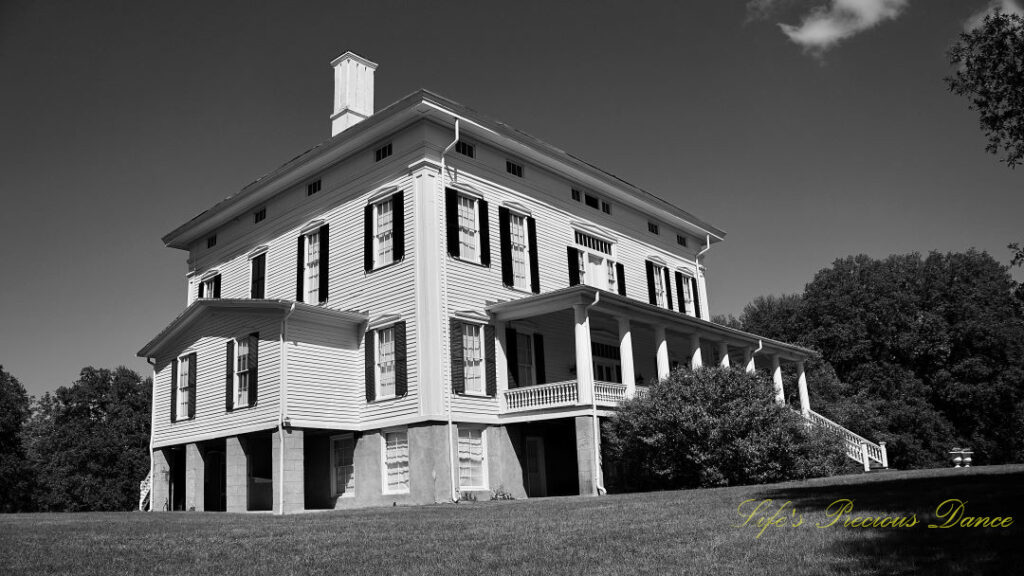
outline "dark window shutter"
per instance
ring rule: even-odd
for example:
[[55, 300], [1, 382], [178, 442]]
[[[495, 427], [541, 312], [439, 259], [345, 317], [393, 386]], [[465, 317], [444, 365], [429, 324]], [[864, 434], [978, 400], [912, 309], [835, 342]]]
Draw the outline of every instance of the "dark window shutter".
[[572, 246], [567, 247], [568, 264], [569, 286], [575, 286], [580, 284], [579, 263], [579, 250]]
[[234, 406], [234, 381], [235, 343], [233, 339], [229, 339], [226, 343], [225, 387], [225, 407], [226, 411], [231, 411]]
[[375, 401], [375, 364], [376, 360], [375, 353], [376, 331], [367, 330], [364, 337], [365, 363], [365, 395], [367, 403]]
[[300, 234], [297, 240], [296, 283], [296, 296], [295, 300], [298, 302], [303, 302], [305, 267], [305, 248], [306, 240], [304, 234]]
[[508, 377], [509, 380], [508, 385], [509, 389], [518, 387], [518, 369], [517, 332], [512, 328], [506, 328], [505, 333], [505, 347]]
[[205, 284], [205, 282], [204, 282], [200, 279], [198, 286], [198, 298], [204, 298]]
[[197, 390], [196, 382], [197, 380], [197, 353], [193, 353], [189, 355], [189, 366], [190, 366], [188, 383], [189, 391], [189, 395], [188, 418], [194, 418], [195, 414]]
[[213, 298], [221, 298], [221, 275], [218, 275], [214, 277], [213, 294]]
[[171, 400], [170, 407], [170, 419], [173, 423], [177, 418], [177, 391], [178, 369], [178, 359], [171, 360], [171, 392], [170, 396]]
[[616, 269], [618, 294], [626, 297], [626, 289], [624, 269], [624, 265], [621, 263], [616, 263], [615, 267]]
[[459, 238], [458, 201], [458, 194], [454, 189], [446, 188], [445, 193], [446, 200], [445, 207], [447, 251], [449, 255], [458, 258], [461, 252]]
[[502, 275], [502, 279], [505, 286], [513, 286], [514, 282], [514, 274], [512, 262], [510, 228], [510, 214], [508, 209], [504, 207], [499, 207], [499, 237], [501, 257]]
[[685, 314], [686, 310], [683, 274], [677, 271], [674, 275], [675, 275], [676, 288], [677, 298], [679, 306], [678, 307], [680, 312]]
[[326, 302], [328, 299], [328, 291], [329, 283], [328, 279], [329, 263], [329, 224], [323, 224], [319, 230], [319, 248], [320, 252], [319, 257], [319, 278], [318, 295], [320, 302]]
[[666, 296], [666, 300], [667, 306], [669, 310], [673, 310], [673, 303], [672, 286], [670, 273], [667, 267], [663, 268], [664, 276], [664, 281]]
[[488, 203], [481, 199], [478, 202], [479, 213], [480, 263], [485, 266], [489, 267], [491, 262], [490, 255], [490, 243]]
[[485, 343], [484, 344], [484, 351], [486, 368], [485, 372], [486, 382], [486, 395], [494, 397], [497, 393], [496, 370], [495, 355], [495, 331], [492, 325], [487, 325], [483, 327]]
[[698, 281], [694, 276], [691, 280], [692, 293], [694, 305], [695, 315], [697, 318], [701, 318], [701, 313], [700, 300], [698, 288]]
[[402, 397], [408, 395], [407, 357], [406, 321], [399, 321], [394, 326], [395, 371], [395, 393], [397, 397]]
[[530, 262], [529, 263], [531, 275], [531, 291], [536, 294], [540, 292], [539, 267], [538, 252], [536, 234], [536, 225], [534, 217], [526, 217], [527, 224], [528, 244]]
[[649, 302], [653, 305], [657, 305], [657, 296], [655, 287], [654, 268], [653, 262], [645, 261], [647, 279], [649, 295]]
[[462, 323], [453, 317], [450, 321], [450, 344], [451, 366], [451, 383], [453, 393], [460, 394], [465, 394], [464, 365], [463, 334]]
[[393, 257], [393, 261], [397, 262], [403, 260], [405, 253], [405, 227], [404, 204], [404, 192], [398, 192], [392, 196], [392, 217]]
[[536, 332], [533, 336], [534, 358], [536, 381], [537, 384], [542, 384], [546, 383], [546, 378], [543, 336]]
[[374, 204], [368, 204], [364, 210], [364, 270], [368, 272], [374, 269], [374, 249], [373, 228], [374, 208]]
[[248, 401], [250, 407], [256, 405], [258, 398], [258, 379], [259, 337], [259, 333], [253, 333], [249, 335], [249, 347], [248, 366], [249, 374]]

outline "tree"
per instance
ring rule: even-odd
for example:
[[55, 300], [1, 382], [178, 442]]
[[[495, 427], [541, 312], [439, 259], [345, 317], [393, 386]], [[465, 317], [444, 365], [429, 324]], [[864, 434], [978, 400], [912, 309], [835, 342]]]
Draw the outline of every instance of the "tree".
[[948, 53], [950, 63], [957, 68], [955, 73], [945, 79], [952, 93], [969, 98], [969, 108], [978, 112], [981, 128], [988, 138], [987, 151], [994, 154], [1004, 151], [1006, 164], [1012, 168], [1024, 161], [1024, 17], [997, 11], [986, 16], [981, 25], [962, 34]]
[[0, 512], [9, 512], [25, 510], [30, 507], [30, 500], [32, 477], [26, 458], [21, 438], [22, 428], [29, 414], [30, 399], [20, 382], [0, 365]]
[[122, 366], [113, 371], [88, 367], [81, 371], [79, 379], [69, 387], [59, 387], [53, 395], [47, 393], [33, 407], [33, 413], [25, 431], [29, 456], [39, 478], [39, 487], [36, 494], [38, 509], [59, 511], [106, 510], [132, 510], [137, 504], [139, 482], [149, 470], [149, 450], [151, 381]]
[[[842, 469], [845, 458], [837, 437], [812, 431], [796, 412], [774, 403], [772, 385], [765, 373], [749, 374], [739, 369], [703, 368], [695, 371], [677, 370], [666, 379], [652, 385], [645, 396], [624, 402], [619, 411], [605, 423], [606, 472], [611, 489], [670, 489], [762, 483], [835, 474]], [[615, 474], [616, 469], [629, 470], [629, 474]], [[614, 486], [619, 477], [625, 485]]]

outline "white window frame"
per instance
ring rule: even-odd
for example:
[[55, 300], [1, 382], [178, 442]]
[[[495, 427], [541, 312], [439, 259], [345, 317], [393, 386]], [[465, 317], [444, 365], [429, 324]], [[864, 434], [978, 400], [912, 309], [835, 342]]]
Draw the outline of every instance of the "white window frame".
[[[381, 435], [381, 456], [382, 490], [382, 494], [406, 494], [410, 492], [411, 478], [411, 453], [407, 428], [383, 429]], [[405, 464], [405, 482], [397, 484], [397, 488], [393, 487], [389, 484], [388, 451], [388, 437], [391, 435], [400, 435], [404, 435], [406, 455]]]
[[[250, 385], [249, 378], [250, 372], [248, 366], [249, 342], [249, 335], [240, 335], [234, 338], [233, 379], [233, 403], [232, 405], [234, 409], [249, 407], [248, 390]], [[243, 398], [241, 383], [244, 376], [246, 383], [245, 392]], [[242, 369], [242, 362], [244, 358], [246, 368]], [[242, 353], [244, 347], [245, 352], [244, 357]]]
[[[695, 303], [693, 296], [692, 283], [694, 277], [687, 272], [680, 271], [683, 279], [683, 286], [680, 294], [677, 294], [677, 297], [680, 302], [680, 307], [686, 315], [696, 316]], [[680, 292], [679, 286], [676, 292]]]
[[[529, 219], [528, 215], [509, 210], [509, 228], [508, 232], [510, 240], [513, 272], [513, 288], [530, 291], [532, 286], [532, 279], [531, 262], [534, 255], [530, 253], [529, 238]], [[517, 228], [521, 224], [521, 237]]]
[[[220, 270], [214, 270], [208, 272], [201, 277], [200, 282], [204, 299], [213, 299], [214, 289], [216, 283], [216, 279], [220, 276]], [[197, 296], [198, 294], [198, 287], [197, 289]]]
[[[457, 203], [460, 251], [459, 259], [479, 264], [481, 260], [480, 221], [480, 200], [473, 196], [459, 192], [456, 196]], [[469, 216], [472, 216], [472, 224], [468, 222]], [[471, 255], [467, 255], [467, 249], [472, 251]], [[463, 205], [471, 202], [471, 207]]]
[[[487, 426], [468, 425], [458, 424], [456, 452], [459, 467], [458, 474], [459, 491], [478, 491], [489, 490], [487, 435]], [[468, 436], [475, 432], [479, 432], [481, 453], [479, 457], [480, 477], [481, 483], [478, 485], [463, 485], [463, 432], [469, 433]]]
[[[373, 203], [373, 250], [374, 270], [395, 263], [394, 252], [394, 207], [393, 196], [389, 196]], [[388, 212], [385, 220], [384, 211], [387, 206]]]
[[[462, 326], [463, 358], [463, 381], [465, 394], [483, 396], [487, 394], [486, 354], [485, 325], [471, 322], [463, 322]], [[470, 378], [472, 369], [476, 369], [478, 377], [473, 380], [479, 384], [478, 389], [470, 389]], [[475, 350], [479, 357], [471, 357], [470, 353]], [[476, 347], [467, 346], [475, 339]], [[475, 337], [469, 332], [476, 331]]]
[[264, 268], [263, 273], [263, 297], [265, 300], [267, 293], [267, 284], [268, 272], [266, 255], [268, 251], [266, 247], [262, 247], [249, 253], [249, 289], [248, 293], [251, 298], [253, 285], [253, 270], [255, 261], [259, 258], [263, 257]]
[[189, 384], [189, 374], [196, 368], [190, 364], [191, 350], [178, 357], [177, 372], [174, 376], [176, 380], [177, 392], [177, 396], [176, 400], [177, 404], [175, 421], [183, 421], [189, 419], [188, 413], [189, 409], [190, 401], [189, 393], [191, 392]]
[[320, 260], [322, 257], [320, 250], [322, 243], [320, 236], [320, 226], [310, 231], [304, 233], [304, 248], [303, 269], [304, 292], [303, 296], [306, 303], [315, 304], [320, 303], [319, 286]]
[[[382, 400], [396, 398], [396, 389], [395, 334], [395, 325], [392, 324], [375, 329], [374, 333], [375, 343], [374, 355], [375, 359], [375, 400]], [[385, 375], [389, 376], [390, 386], [390, 393], [384, 393]], [[384, 344], [389, 344], [386, 348]]]
[[[332, 496], [346, 498], [350, 498], [355, 496], [355, 458], [356, 442], [354, 434], [349, 433], [331, 436], [329, 445], [330, 451], [331, 489]], [[345, 465], [346, 464], [339, 465], [336, 459], [336, 454], [335, 445], [342, 442], [351, 442], [352, 451], [351, 464]], [[339, 488], [337, 484], [337, 469], [340, 467], [346, 467], [351, 468], [351, 488], [345, 487], [339, 492]]]
[[[616, 266], [616, 261], [613, 256], [615, 252], [615, 242], [595, 235], [593, 233], [582, 230], [574, 230], [574, 241], [577, 247], [579, 267], [580, 284], [587, 285], [617, 294], [618, 282]], [[608, 252], [595, 247], [599, 244], [607, 244]], [[581, 244], [581, 239], [585, 242]]]
[[652, 266], [655, 285], [654, 283], [657, 306], [662, 308], [667, 308], [667, 297], [665, 283], [666, 266], [652, 262]]

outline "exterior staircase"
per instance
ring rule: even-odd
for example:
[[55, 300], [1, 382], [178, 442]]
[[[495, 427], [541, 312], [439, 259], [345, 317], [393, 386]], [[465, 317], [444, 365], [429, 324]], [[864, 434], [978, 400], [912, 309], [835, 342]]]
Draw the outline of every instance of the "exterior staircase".
[[147, 511], [149, 502], [151, 498], [152, 478], [152, 472], [150, 472], [144, 480], [140, 482], [139, 511]]
[[847, 456], [863, 465], [865, 473], [874, 469], [888, 469], [888, 463], [885, 442], [874, 443], [813, 411], [809, 411], [804, 416], [813, 427], [837, 434], [842, 438]]

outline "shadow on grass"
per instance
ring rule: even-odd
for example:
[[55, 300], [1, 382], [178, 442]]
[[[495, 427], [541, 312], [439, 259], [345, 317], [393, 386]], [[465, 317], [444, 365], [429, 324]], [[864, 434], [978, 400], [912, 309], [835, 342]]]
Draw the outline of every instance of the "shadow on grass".
[[[771, 498], [777, 505], [789, 500], [805, 517], [805, 530], [836, 530], [846, 532], [840, 536], [834, 558], [855, 562], [855, 569], [848, 565], [834, 567], [837, 572], [875, 574], [1017, 574], [1024, 572], [1024, 468], [1014, 467], [973, 468], [951, 476], [947, 470], [930, 475], [928, 471], [879, 473], [869, 477], [851, 476], [848, 484], [839, 479], [823, 485], [778, 486], [757, 494], [758, 498]], [[965, 503], [963, 515], [974, 517], [1013, 517], [1013, 524], [1009, 528], [973, 527], [928, 528], [946, 523], [952, 516], [938, 510], [940, 503], [957, 498]], [[903, 528], [855, 527], [844, 524], [848, 519], [867, 516], [912, 517], [917, 519], [916, 526]], [[826, 514], [826, 509], [839, 499], [852, 500], [852, 512], [825, 529], [816, 526], [830, 524], [835, 518]]]

